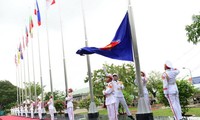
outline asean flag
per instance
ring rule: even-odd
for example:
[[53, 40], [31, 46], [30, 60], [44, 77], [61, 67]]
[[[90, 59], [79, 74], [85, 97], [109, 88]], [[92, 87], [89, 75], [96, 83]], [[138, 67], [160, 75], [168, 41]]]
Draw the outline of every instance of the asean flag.
[[113, 39], [109, 44], [104, 47], [96, 48], [98, 47], [84, 47], [80, 49], [76, 52], [76, 54], [83, 55], [87, 54], [91, 54], [95, 53], [112, 59], [122, 60], [129, 61], [133, 61], [132, 43], [131, 33], [129, 21], [128, 16], [128, 12], [127, 12], [119, 27], [118, 28], [116, 33]]

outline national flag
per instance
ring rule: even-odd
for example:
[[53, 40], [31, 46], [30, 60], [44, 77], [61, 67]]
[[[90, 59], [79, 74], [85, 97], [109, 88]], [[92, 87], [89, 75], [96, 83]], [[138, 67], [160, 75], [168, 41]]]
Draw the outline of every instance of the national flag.
[[33, 23], [32, 16], [30, 16], [29, 19], [29, 33], [31, 37], [32, 39], [33, 37], [33, 30], [34, 24]]
[[20, 42], [18, 50], [20, 52], [22, 49], [21, 42]]
[[34, 11], [35, 15], [37, 15], [38, 25], [39, 27], [41, 24], [41, 18], [38, 4], [37, 0], [36, 1], [36, 7]]
[[23, 61], [23, 53], [21, 49], [20, 53], [20, 57]]
[[95, 53], [109, 58], [116, 59], [120, 60], [133, 61], [132, 43], [131, 33], [129, 21], [128, 16], [128, 12], [127, 12], [117, 31], [113, 39], [110, 44], [106, 45], [106, 46], [101, 48], [93, 47], [84, 47], [78, 50], [76, 53], [82, 55], [87, 54], [91, 54]]
[[51, 5], [55, 4], [55, 0], [46, 0], [46, 4], [47, 8]]
[[26, 46], [28, 46], [28, 35], [29, 37], [27, 26], [25, 28], [26, 40]]
[[19, 50], [18, 52], [18, 64], [20, 64], [20, 57], [21, 59], [20, 55], [21, 57]]

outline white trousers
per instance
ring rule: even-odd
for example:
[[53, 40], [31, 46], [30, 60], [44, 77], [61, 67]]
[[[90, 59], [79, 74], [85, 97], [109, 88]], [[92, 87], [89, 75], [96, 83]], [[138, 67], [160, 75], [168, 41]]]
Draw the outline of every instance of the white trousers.
[[144, 97], [145, 101], [149, 107], [150, 111], [151, 109], [150, 100], [149, 99], [149, 95], [148, 94], [144, 94]]
[[51, 117], [51, 120], [54, 120], [54, 109], [49, 109], [49, 113]]
[[109, 120], [118, 120], [118, 118], [117, 113], [118, 113], [116, 108], [116, 104], [114, 102], [113, 104], [107, 105], [108, 116]]
[[38, 109], [38, 113], [39, 119], [42, 119], [42, 110], [40, 109]]
[[31, 114], [31, 118], [34, 118], [34, 115], [33, 110], [30, 110]]
[[67, 107], [67, 111], [69, 119], [70, 120], [74, 120], [74, 116], [73, 107], [69, 107], [68, 109]]
[[126, 110], [126, 113], [129, 117], [131, 114], [131, 112], [130, 112], [124, 97], [116, 97], [116, 105], [117, 115], [118, 113], [119, 103], [121, 103], [122, 104], [124, 109]]
[[179, 120], [183, 118], [182, 115], [182, 113], [180, 103], [178, 94], [170, 94], [166, 96], [167, 99], [169, 103], [171, 109], [174, 115], [175, 120]]

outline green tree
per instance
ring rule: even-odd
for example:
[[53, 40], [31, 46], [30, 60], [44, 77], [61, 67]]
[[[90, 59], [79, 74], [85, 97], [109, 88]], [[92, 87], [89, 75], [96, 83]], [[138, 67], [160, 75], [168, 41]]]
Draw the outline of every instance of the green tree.
[[[178, 87], [179, 93], [179, 97], [182, 110], [183, 114], [187, 113], [189, 109], [188, 104], [189, 106], [189, 101], [191, 98], [196, 92], [196, 90], [193, 85], [186, 80], [179, 80], [176, 82]], [[163, 102], [165, 106], [169, 106], [169, 104], [167, 100], [164, 96], [163, 92], [163, 88], [161, 86], [159, 89], [159, 100], [162, 104]]]
[[[62, 91], [56, 90], [53, 92], [53, 96], [54, 100], [64, 100], [65, 98], [65, 93]], [[44, 97], [45, 95], [44, 100], [47, 101], [48, 101], [50, 96], [52, 95], [51, 92], [49, 92], [45, 93]]]
[[[31, 88], [31, 96], [32, 94], [31, 99], [35, 100], [35, 87], [34, 82], [29, 82], [31, 83], [25, 83], [25, 87], [26, 85], [25, 89], [27, 89], [27, 96], [29, 93], [29, 88]], [[37, 97], [42, 93], [42, 89], [40, 84], [37, 82], [36, 85], [36, 91]], [[44, 87], [43, 85], [43, 91], [44, 89], [45, 85]], [[25, 98], [25, 97], [24, 96], [24, 98]]]
[[[90, 100], [90, 96], [87, 96], [87, 97], [81, 100], [78, 105], [79, 105], [80, 108], [84, 108], [88, 110], [89, 111]], [[96, 98], [98, 97], [94, 97], [94, 101], [97, 107], [98, 106], [100, 105], [99, 99]]]
[[151, 71], [149, 74], [147, 86], [148, 91], [152, 94], [154, 98], [156, 98], [159, 88], [162, 87], [162, 77], [161, 79], [162, 74], [159, 72], [155, 71]]
[[[126, 88], [122, 91], [125, 91], [130, 94], [128, 95], [133, 95], [133, 96], [137, 95], [137, 90], [134, 84], [135, 74], [134, 74], [135, 72], [134, 65], [132, 64], [114, 65], [114, 64], [109, 65], [107, 64], [102, 65], [106, 68], [107, 72], [107, 73], [114, 74], [112, 73], [117, 73], [119, 77], [119, 80], [122, 81], [125, 87]], [[98, 69], [100, 70], [94, 70], [92, 74], [93, 87], [94, 95], [100, 99], [102, 101], [104, 101], [104, 97], [102, 93], [103, 89], [105, 88], [104, 81], [106, 73], [105, 73], [103, 69]], [[88, 82], [88, 77], [86, 77], [85, 80], [85, 82]]]
[[1, 85], [0, 90], [0, 109], [6, 110], [4, 109], [10, 109], [11, 106], [17, 102], [17, 87], [12, 84], [12, 83], [7, 80], [1, 80], [0, 83], [0, 87]]
[[193, 23], [190, 25], [186, 25], [185, 30], [188, 32], [186, 34], [188, 38], [188, 42], [192, 42], [193, 44], [197, 44], [200, 40], [199, 36], [200, 38], [200, 15], [193, 15], [192, 17]]

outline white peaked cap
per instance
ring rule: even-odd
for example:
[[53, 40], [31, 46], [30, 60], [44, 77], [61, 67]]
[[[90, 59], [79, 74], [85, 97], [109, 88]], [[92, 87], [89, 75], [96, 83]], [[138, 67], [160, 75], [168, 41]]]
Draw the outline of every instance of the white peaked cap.
[[113, 76], [118, 76], [118, 74], [116, 73], [114, 73]]
[[165, 63], [166, 66], [170, 68], [173, 68], [173, 65], [172, 64], [168, 59]]

